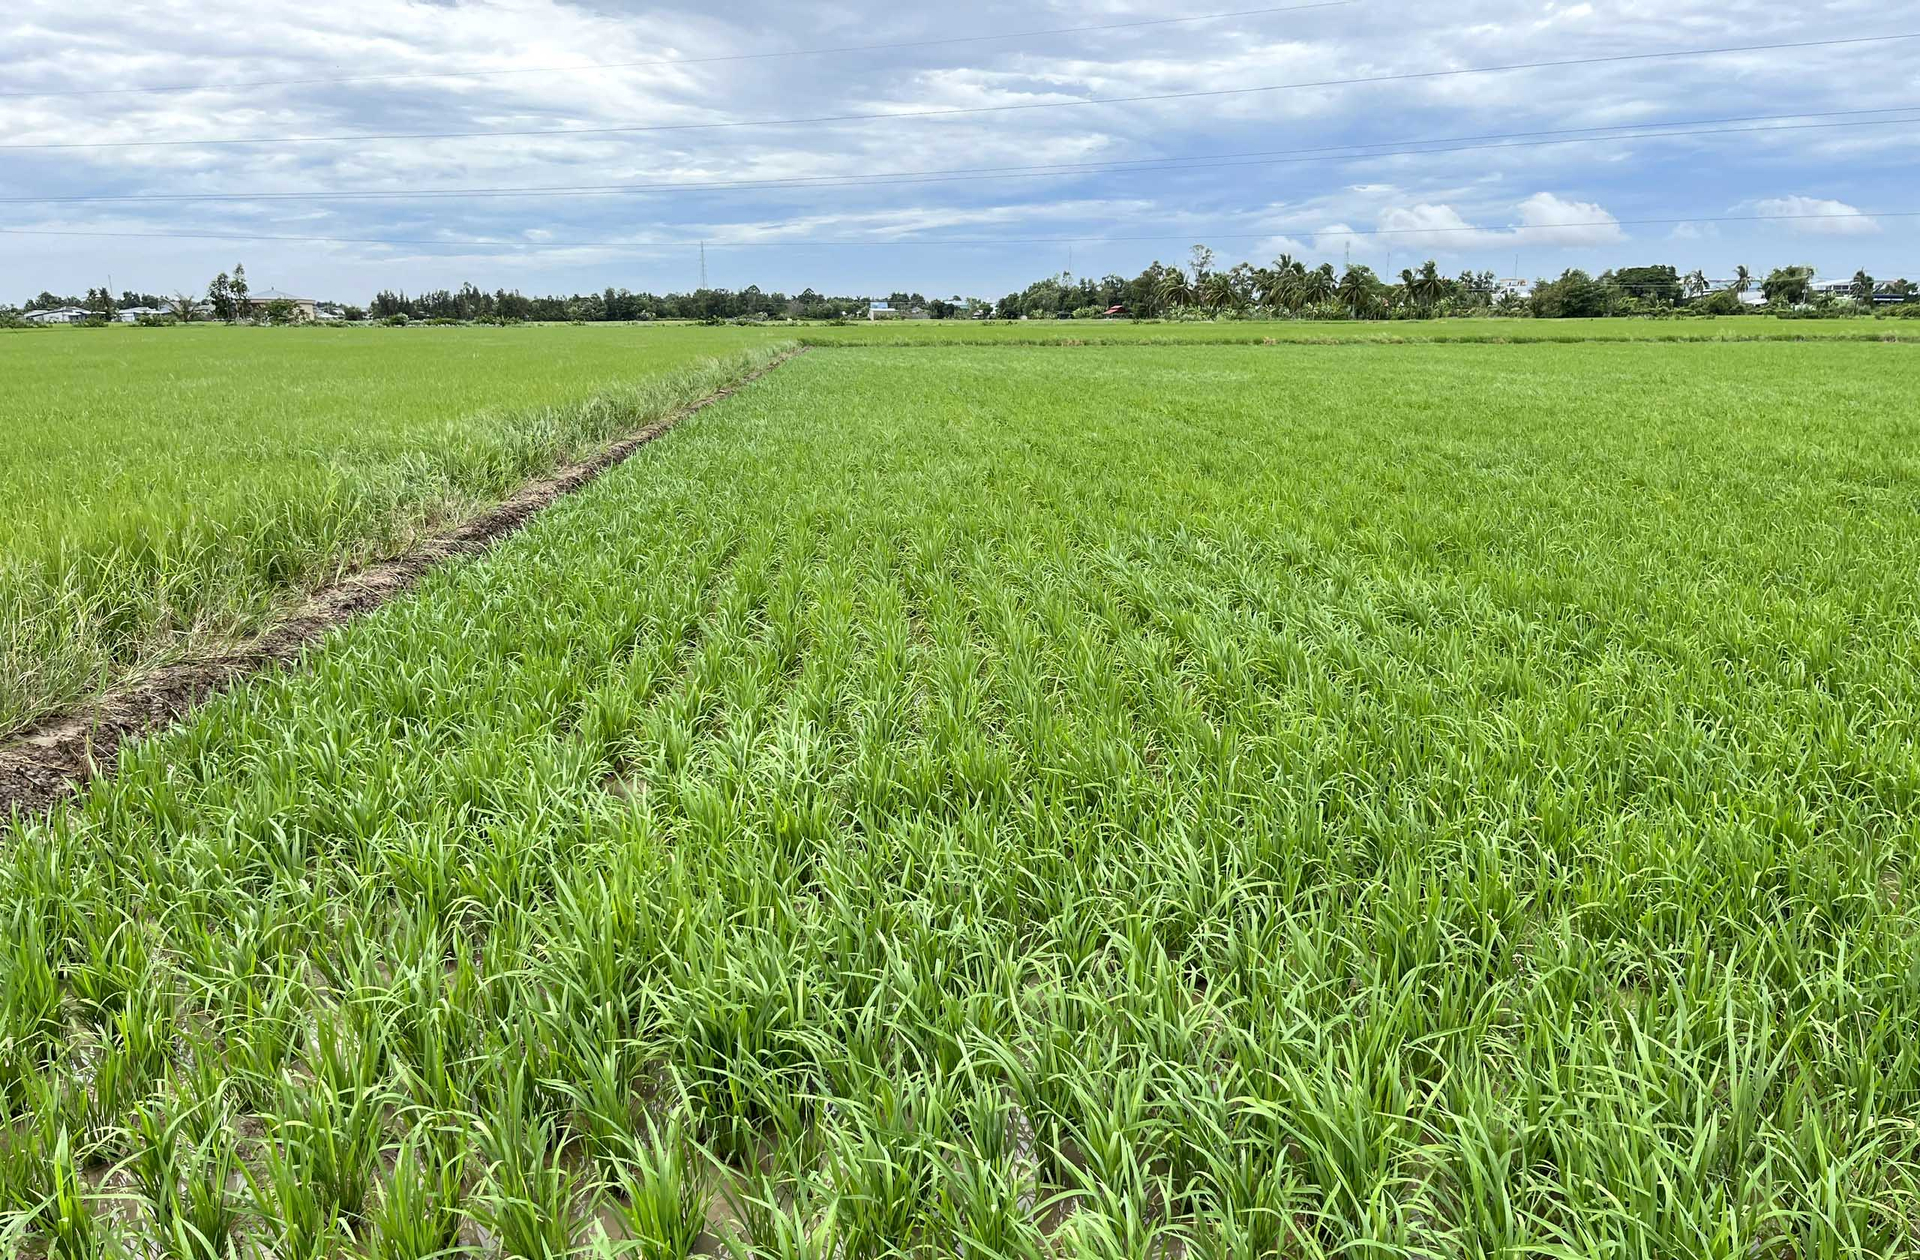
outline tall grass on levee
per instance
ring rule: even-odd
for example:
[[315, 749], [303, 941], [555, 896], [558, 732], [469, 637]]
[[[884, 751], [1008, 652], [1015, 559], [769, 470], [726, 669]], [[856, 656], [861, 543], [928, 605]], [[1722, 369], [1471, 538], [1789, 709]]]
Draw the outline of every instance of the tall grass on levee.
[[739, 376], [769, 356], [768, 337], [747, 330], [565, 328], [273, 330], [221, 328], [58, 330], [0, 336], [0, 695], [0, 739], [43, 715], [151, 668], [258, 630], [293, 598], [480, 510], [521, 484]]
[[821, 351], [702, 414], [483, 559], [454, 564], [308, 661], [218, 701], [49, 823], [22, 824], [1, 843], [0, 1186], [14, 1247], [93, 1257], [123, 1241], [180, 1256], [678, 1256], [717, 1248], [755, 1257], [1872, 1257], [1914, 1254], [1920, 1218], [1920, 759], [1920, 508], [1910, 348], [1866, 345]]

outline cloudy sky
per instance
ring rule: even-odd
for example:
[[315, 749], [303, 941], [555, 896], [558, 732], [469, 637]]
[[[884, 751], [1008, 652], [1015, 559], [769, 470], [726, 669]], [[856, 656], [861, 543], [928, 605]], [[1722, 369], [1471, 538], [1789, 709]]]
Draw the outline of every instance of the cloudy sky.
[[1916, 0], [1598, 0], [1587, 2], [1364, 0], [1272, 11], [1272, 0], [1055, 0], [918, 6], [875, 0], [639, 4], [620, 0], [130, 0], [122, 4], [13, 0], [0, 26], [0, 302], [103, 284], [156, 292], [202, 288], [210, 274], [244, 260], [254, 285], [361, 302], [377, 288], [688, 289], [699, 282], [699, 240], [715, 286], [997, 296], [1049, 271], [1129, 274], [1205, 240], [1227, 261], [1281, 253], [1394, 271], [1420, 261], [1530, 275], [1663, 261], [1713, 275], [1803, 261], [1830, 275], [1919, 276], [1920, 180], [1920, 39], [1448, 75], [1433, 72], [1672, 51], [1920, 34]]

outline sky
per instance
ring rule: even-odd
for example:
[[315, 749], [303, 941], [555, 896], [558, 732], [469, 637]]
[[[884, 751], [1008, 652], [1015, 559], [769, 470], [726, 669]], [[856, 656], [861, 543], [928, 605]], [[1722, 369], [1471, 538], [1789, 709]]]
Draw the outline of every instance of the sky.
[[1364, 263], [1387, 275], [1421, 262], [1525, 277], [1665, 262], [1712, 277], [1810, 263], [1824, 278], [1920, 276], [1920, 39], [1455, 74], [1437, 72], [1705, 49], [1920, 34], [1917, 0], [1619, 0], [1612, 2], [1357, 0], [1272, 11], [1276, 0], [1102, 0], [916, 5], [878, 0], [629, 4], [622, 0], [158, 0], [11, 0], [0, 32], [0, 303], [100, 286], [163, 294], [202, 291], [213, 274], [243, 261], [253, 286], [359, 303], [379, 289], [690, 290], [706, 275], [714, 287], [998, 297], [1048, 273], [1132, 275], [1206, 242], [1224, 264], [1275, 258]]

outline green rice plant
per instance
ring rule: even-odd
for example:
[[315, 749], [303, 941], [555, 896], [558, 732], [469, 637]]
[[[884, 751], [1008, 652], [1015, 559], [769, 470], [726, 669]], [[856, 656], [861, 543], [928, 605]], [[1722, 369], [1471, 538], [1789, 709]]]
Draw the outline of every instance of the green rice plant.
[[236, 1253], [236, 1232], [242, 1220], [242, 1209], [230, 1186], [236, 1177], [239, 1163], [230, 1134], [213, 1132], [188, 1154], [181, 1204], [173, 1220], [169, 1251], [176, 1260], [218, 1260]]
[[370, 1212], [366, 1251], [371, 1260], [431, 1260], [463, 1254], [460, 1242], [464, 1216], [466, 1159], [464, 1150], [456, 1147], [449, 1153], [447, 1144], [414, 1134], [401, 1143], [391, 1169], [383, 1183], [377, 1206]]
[[102, 1217], [95, 1205], [95, 1196], [85, 1188], [65, 1130], [56, 1135], [50, 1154], [51, 1192], [30, 1216], [44, 1238], [48, 1260], [109, 1260], [124, 1253], [110, 1221]]
[[51, 1168], [49, 1154], [42, 1142], [40, 1133], [35, 1126], [17, 1123], [0, 1132], [0, 1223], [17, 1222], [31, 1215], [51, 1192]]
[[271, 1139], [258, 1145], [253, 1159], [241, 1165], [255, 1216], [265, 1223], [275, 1254], [293, 1260], [319, 1260], [330, 1255], [347, 1232], [338, 1207], [322, 1185], [308, 1175], [300, 1145]]
[[490, 1107], [475, 1123], [476, 1150], [486, 1166], [485, 1184], [474, 1194], [472, 1214], [496, 1240], [501, 1254], [514, 1260], [566, 1260], [580, 1251], [583, 1222], [592, 1187], [568, 1166], [558, 1145], [555, 1124], [538, 1112], [526, 1068], [510, 1068]]
[[15, 905], [10, 915], [4, 945], [7, 966], [0, 968], [0, 1098], [11, 1115], [22, 1102], [35, 1065], [49, 1057], [62, 1026], [60, 1007], [61, 988], [52, 964], [44, 921], [24, 905]]
[[612, 1184], [616, 1192], [613, 1205], [621, 1226], [621, 1249], [644, 1260], [686, 1260], [705, 1232], [712, 1193], [705, 1185], [706, 1169], [702, 1158], [675, 1120], [643, 1137], [632, 1138], [625, 1158], [616, 1166]]
[[364, 1219], [385, 1140], [384, 1098], [376, 1090], [339, 1079], [337, 1064], [331, 1073], [300, 1081], [282, 1076], [275, 1105], [275, 1139], [317, 1205], [305, 1211], [310, 1227], [336, 1219], [350, 1227]]

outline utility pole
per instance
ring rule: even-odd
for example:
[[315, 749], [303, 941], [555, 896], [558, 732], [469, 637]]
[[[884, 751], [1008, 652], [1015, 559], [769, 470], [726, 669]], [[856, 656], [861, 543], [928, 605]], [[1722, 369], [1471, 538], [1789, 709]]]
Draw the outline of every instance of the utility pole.
[[702, 241], [699, 248], [700, 282], [700, 288], [703, 292], [708, 286], [708, 279], [706, 255], [706, 243]]

